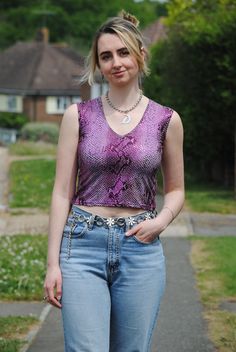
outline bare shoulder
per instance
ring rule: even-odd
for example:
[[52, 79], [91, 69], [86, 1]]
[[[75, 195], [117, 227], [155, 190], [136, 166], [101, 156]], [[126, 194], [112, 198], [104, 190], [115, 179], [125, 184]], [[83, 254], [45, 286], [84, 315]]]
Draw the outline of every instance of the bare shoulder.
[[180, 126], [182, 126], [182, 123], [180, 115], [174, 110], [173, 111], [170, 121], [170, 125], [174, 125], [175, 127]]
[[170, 121], [169, 126], [167, 130], [167, 133], [173, 133], [179, 131], [179, 132], [183, 131], [183, 127], [180, 115], [174, 110], [173, 111]]
[[67, 131], [69, 133], [77, 132], [79, 127], [79, 120], [77, 104], [73, 104], [69, 106], [64, 113], [61, 124], [61, 130]]
[[179, 141], [183, 140], [183, 127], [180, 115], [175, 111], [173, 111], [166, 134], [166, 142], [176, 140], [176, 141], [179, 140]]
[[65, 110], [62, 121], [65, 122], [73, 122], [77, 121], [78, 123], [78, 111], [77, 104], [73, 104], [71, 105]]

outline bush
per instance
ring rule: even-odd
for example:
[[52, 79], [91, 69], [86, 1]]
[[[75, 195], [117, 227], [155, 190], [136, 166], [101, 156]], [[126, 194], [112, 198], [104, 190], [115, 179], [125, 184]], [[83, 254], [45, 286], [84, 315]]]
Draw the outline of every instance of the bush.
[[26, 115], [22, 114], [15, 113], [11, 112], [0, 112], [0, 127], [4, 128], [15, 129], [19, 130], [20, 129], [28, 122], [28, 119]]
[[21, 139], [25, 140], [36, 141], [43, 141], [51, 143], [56, 144], [58, 140], [59, 130], [59, 126], [55, 123], [45, 123], [35, 122], [33, 123], [28, 123], [22, 128], [21, 133]]

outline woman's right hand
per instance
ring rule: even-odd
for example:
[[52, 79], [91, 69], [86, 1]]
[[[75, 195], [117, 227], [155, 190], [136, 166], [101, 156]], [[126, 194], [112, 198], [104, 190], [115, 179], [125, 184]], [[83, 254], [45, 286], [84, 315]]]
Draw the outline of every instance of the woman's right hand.
[[61, 271], [59, 266], [54, 266], [52, 267], [48, 267], [45, 280], [44, 283], [44, 294], [47, 299], [48, 303], [49, 303], [58, 308], [61, 308], [62, 306], [60, 302], [62, 294], [62, 278]]

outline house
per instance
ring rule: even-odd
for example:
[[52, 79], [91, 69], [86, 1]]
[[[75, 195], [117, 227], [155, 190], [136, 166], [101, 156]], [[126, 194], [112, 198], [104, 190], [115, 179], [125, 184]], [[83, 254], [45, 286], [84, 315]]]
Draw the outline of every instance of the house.
[[142, 32], [142, 34], [145, 40], [147, 46], [149, 47], [154, 44], [161, 40], [163, 40], [167, 38], [167, 29], [165, 25], [164, 24], [164, 17], [160, 17], [154, 22], [145, 28]]
[[60, 122], [66, 107], [72, 103], [96, 97], [106, 88], [99, 82], [92, 87], [87, 84], [79, 85], [78, 78], [82, 72], [84, 64], [84, 58], [79, 54], [66, 45], [54, 44], [49, 43], [48, 38], [48, 30], [44, 28], [39, 31], [36, 41], [30, 42], [18, 42], [0, 54], [0, 111], [7, 111], [19, 113], [23, 113], [28, 116], [30, 121], [45, 122]]

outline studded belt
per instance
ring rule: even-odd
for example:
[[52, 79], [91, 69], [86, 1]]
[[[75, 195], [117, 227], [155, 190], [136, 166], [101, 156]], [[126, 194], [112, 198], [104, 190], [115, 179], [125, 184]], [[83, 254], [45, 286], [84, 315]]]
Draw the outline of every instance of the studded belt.
[[77, 213], [77, 212], [73, 206], [72, 210], [73, 214], [73, 218], [75, 222], [77, 221], [81, 223], [87, 222], [89, 228], [93, 226], [94, 225], [106, 227], [111, 227], [116, 225], [120, 227], [124, 227], [125, 226], [130, 227], [143, 221], [146, 220], [155, 218], [157, 214], [157, 210], [151, 211], [147, 211], [133, 216], [125, 217], [103, 217], [96, 215], [86, 215]]

